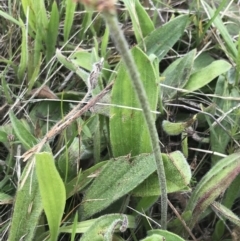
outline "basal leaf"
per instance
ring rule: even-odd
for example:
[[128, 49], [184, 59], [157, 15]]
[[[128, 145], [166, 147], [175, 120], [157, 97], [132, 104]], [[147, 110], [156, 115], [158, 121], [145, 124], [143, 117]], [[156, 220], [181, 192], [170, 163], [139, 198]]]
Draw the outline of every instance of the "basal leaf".
[[162, 94], [164, 100], [168, 100], [172, 98], [177, 94], [177, 90], [176, 90], [172, 88], [167, 88], [168, 85], [170, 87], [181, 88], [181, 90], [188, 80], [193, 67], [194, 58], [196, 54], [196, 50], [194, 49], [187, 54], [182, 58], [175, 61], [170, 65], [168, 67], [163, 73], [162, 76], [165, 78], [163, 82], [164, 86], [161, 86], [161, 96]]
[[53, 157], [50, 153], [44, 152], [42, 153], [38, 153], [35, 155], [36, 161], [36, 170], [43, 206], [47, 218], [50, 231], [50, 235], [51, 241], [57, 240], [59, 229], [60, 224], [65, 206], [66, 198], [66, 193], [64, 185], [62, 180], [55, 166]]
[[[167, 192], [170, 193], [179, 191], [184, 190], [189, 190], [188, 186], [190, 182], [191, 178], [191, 172], [190, 167], [186, 160], [186, 159], [180, 151], [176, 151], [167, 155], [168, 154], [162, 154], [163, 159], [164, 163], [164, 167], [166, 175], [167, 187]], [[161, 195], [159, 191], [160, 191], [158, 182], [158, 178], [157, 173], [154, 173], [142, 183], [135, 189], [132, 191], [133, 195], [137, 196], [148, 197], [153, 196], [157, 196]]]
[[189, 17], [186, 15], [182, 15], [184, 16], [177, 17], [159, 28], [150, 33], [143, 41], [143, 42], [139, 44], [139, 47], [146, 51], [147, 55], [154, 54], [158, 57], [159, 61], [162, 59], [171, 48], [179, 39], [183, 33], [187, 24]]
[[239, 153], [234, 153], [224, 158], [214, 165], [211, 169], [201, 180], [196, 187], [188, 203], [186, 210], [193, 212], [193, 218], [192, 216], [191, 227], [196, 222], [200, 214], [205, 211], [208, 206], [222, 193], [226, 190], [226, 189], [240, 172], [240, 162]]
[[201, 69], [190, 76], [190, 78], [184, 87], [186, 90], [190, 91], [194, 91], [199, 89], [211, 82], [213, 79], [226, 72], [231, 68], [231, 65], [227, 62], [223, 60], [216, 60], [206, 67]]
[[[110, 110], [110, 135], [113, 154], [116, 157], [130, 154], [133, 156], [143, 153], [148, 153], [152, 151], [150, 138], [148, 130], [142, 111], [136, 110], [140, 105], [131, 81], [124, 64], [121, 61], [117, 71], [118, 73], [113, 86], [111, 102], [112, 106]], [[137, 47], [132, 49], [132, 53], [148, 97], [150, 107], [153, 111], [156, 110], [158, 90], [156, 82], [155, 68], [154, 68], [152, 63], [146, 55]], [[122, 108], [114, 107], [114, 105], [126, 106], [126, 108]]]

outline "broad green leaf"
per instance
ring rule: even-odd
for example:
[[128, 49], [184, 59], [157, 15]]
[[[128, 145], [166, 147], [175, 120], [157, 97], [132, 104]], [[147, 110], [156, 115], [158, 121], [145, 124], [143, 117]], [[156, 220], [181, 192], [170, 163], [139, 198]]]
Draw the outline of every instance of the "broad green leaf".
[[[162, 154], [162, 156], [164, 163], [164, 169], [166, 174], [167, 188], [167, 192], [170, 193], [185, 190], [189, 190], [188, 186], [190, 182], [191, 178], [191, 172], [190, 167], [182, 153], [178, 151], [177, 151], [166, 155], [168, 154]], [[133, 190], [132, 194], [136, 196], [148, 197], [153, 196], [159, 196], [160, 192], [157, 173], [154, 173], [142, 183], [135, 189]]]
[[166, 54], [179, 39], [183, 33], [187, 25], [189, 18], [187, 15], [185, 15], [177, 17], [159, 28], [150, 33], [147, 37], [144, 38], [143, 42], [139, 44], [139, 47], [143, 49], [144, 50], [146, 46], [146, 50], [147, 55], [154, 54], [158, 57], [159, 61], [163, 58]]
[[[83, 220], [106, 208], [111, 204], [131, 191], [135, 188], [153, 173], [156, 169], [153, 155], [142, 154], [134, 158], [129, 159], [129, 157], [120, 157], [107, 163], [103, 169], [86, 192], [84, 199], [80, 208], [80, 216]], [[175, 152], [169, 157], [164, 155], [164, 166], [167, 171], [167, 185], [169, 190], [183, 190], [188, 184], [191, 177], [190, 168], [182, 154], [179, 152]], [[159, 195], [159, 188], [158, 183], [156, 180], [157, 191], [155, 190], [149, 196]], [[139, 192], [144, 193], [139, 188]]]
[[[226, 46], [228, 51], [232, 57], [235, 59], [237, 57], [238, 53], [237, 49], [232, 39], [233, 39], [228, 32], [228, 31], [224, 23], [223, 23], [221, 18], [219, 14], [214, 20], [213, 22], [215, 27], [217, 28], [225, 42], [224, 46]], [[215, 9], [213, 9], [205, 2], [202, 3], [206, 6], [206, 7], [209, 13], [210, 17], [214, 16]]]
[[[116, 157], [130, 154], [133, 156], [143, 153], [148, 153], [152, 151], [150, 138], [147, 126], [142, 112], [133, 108], [140, 108], [140, 105], [130, 78], [127, 72], [124, 63], [120, 62], [117, 71], [118, 73], [112, 90], [110, 114], [110, 135], [113, 155]], [[151, 110], [156, 111], [158, 91], [156, 80], [155, 69], [152, 63], [146, 55], [137, 47], [135, 47], [131, 51], [143, 83], [149, 102]], [[126, 106], [128, 108], [122, 108], [114, 107], [114, 105]]]
[[24, 186], [18, 186], [15, 199], [12, 218], [11, 223], [8, 240], [21, 240], [23, 236], [25, 241], [30, 241], [34, 240], [34, 236], [36, 228], [38, 224], [39, 218], [43, 210], [41, 197], [37, 180], [36, 173], [33, 167], [33, 162], [29, 161], [28, 162], [24, 169], [23, 173], [21, 177], [21, 183], [24, 179]]
[[92, 54], [86, 51], [79, 50], [81, 51], [76, 51], [76, 52], [72, 54], [70, 58], [72, 62], [73, 63], [77, 66], [79, 66], [89, 71], [93, 70], [92, 69], [93, 62], [92, 61]]
[[74, 16], [75, 11], [77, 3], [74, 1], [70, 0], [66, 0], [66, 14], [64, 20], [64, 42], [67, 42], [69, 37], [70, 32], [72, 27]]
[[179, 236], [174, 233], [170, 232], [166, 230], [154, 229], [156, 230], [152, 230], [148, 231], [148, 235], [162, 235], [164, 238], [164, 240], [169, 241], [186, 241]]
[[0, 193], [0, 205], [6, 204], [10, 204], [14, 201], [13, 197], [5, 193], [1, 192]]
[[52, 57], [55, 53], [56, 44], [57, 38], [59, 31], [58, 26], [59, 28], [59, 14], [58, 7], [56, 1], [54, 1], [52, 5], [52, 8], [50, 17], [47, 29], [46, 46], [46, 59], [48, 63]]
[[65, 206], [66, 198], [66, 193], [64, 185], [62, 180], [55, 166], [54, 161], [52, 154], [45, 152], [41, 153], [37, 153], [35, 156], [36, 162], [36, 168], [37, 178], [38, 182], [44, 210], [47, 218], [50, 231], [50, 239], [53, 241], [57, 240], [59, 232], [59, 228], [64, 210]]
[[113, 239], [113, 235], [114, 231], [120, 232], [125, 232], [127, 228], [134, 228], [135, 226], [135, 221], [133, 217], [128, 215], [120, 214], [108, 214], [110, 215], [106, 215], [102, 216], [95, 221], [84, 234], [81, 238], [81, 241], [112, 241]]
[[12, 110], [9, 114], [12, 126], [16, 135], [20, 141], [26, 149], [30, 149], [30, 148], [38, 143], [37, 139], [27, 130], [25, 126], [24, 126], [22, 121], [17, 119], [13, 113]]
[[227, 62], [223, 60], [216, 60], [208, 66], [204, 68], [201, 69], [190, 76], [190, 78], [184, 87], [186, 90], [190, 91], [194, 91], [199, 89], [211, 82], [214, 79], [220, 75], [228, 71], [231, 67], [231, 65]]
[[164, 100], [168, 100], [172, 98], [177, 94], [177, 90], [176, 90], [172, 88], [167, 88], [167, 86], [178, 88], [182, 89], [188, 80], [193, 67], [194, 58], [196, 54], [196, 50], [194, 49], [187, 54], [182, 58], [178, 59], [171, 64], [167, 68], [163, 73], [162, 76], [165, 78], [163, 82], [164, 86], [161, 86], [161, 96], [162, 94]]
[[210, 204], [214, 202], [217, 197], [226, 190], [231, 183], [240, 172], [240, 162], [239, 153], [234, 153], [224, 158], [214, 165], [211, 169], [201, 180], [196, 187], [189, 200], [186, 210], [193, 212], [193, 216], [190, 224], [191, 228], [197, 220], [200, 214], [202, 214]]
[[134, 33], [138, 43], [139, 43], [144, 40], [142, 39], [145, 37], [154, 30], [154, 26], [149, 16], [149, 15], [140, 3], [139, 0], [125, 0], [123, 1], [128, 11], [132, 21]]
[[135, 158], [129, 159], [129, 157], [120, 157], [115, 160], [109, 161], [105, 166], [99, 175], [88, 189], [85, 194], [84, 199], [80, 208], [80, 216], [82, 220], [83, 220], [106, 208], [115, 201], [128, 193], [132, 190], [142, 182], [151, 174], [157, 169], [155, 164], [153, 155], [143, 154]]

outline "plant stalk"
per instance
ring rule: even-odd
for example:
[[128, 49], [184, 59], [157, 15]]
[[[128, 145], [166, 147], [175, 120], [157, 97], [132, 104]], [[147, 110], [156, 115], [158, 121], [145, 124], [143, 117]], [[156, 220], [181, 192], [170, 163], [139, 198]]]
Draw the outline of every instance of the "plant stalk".
[[118, 50], [122, 56], [122, 58], [126, 66], [126, 68], [132, 80], [132, 83], [137, 95], [144, 114], [150, 135], [151, 141], [156, 163], [158, 178], [160, 187], [161, 195], [161, 223], [162, 229], [167, 229], [167, 194], [166, 179], [162, 157], [159, 142], [157, 131], [155, 124], [155, 121], [151, 112], [150, 106], [147, 97], [146, 93], [141, 80], [135, 63], [130, 51], [126, 40], [121, 29], [120, 29], [115, 11], [103, 11], [102, 14], [110, 30], [111, 36]]

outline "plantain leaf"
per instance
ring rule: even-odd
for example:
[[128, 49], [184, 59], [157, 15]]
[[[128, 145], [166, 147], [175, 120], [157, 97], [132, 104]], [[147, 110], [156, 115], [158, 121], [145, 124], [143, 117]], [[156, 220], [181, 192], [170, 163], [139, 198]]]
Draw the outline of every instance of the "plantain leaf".
[[147, 55], [153, 54], [157, 56], [159, 60], [160, 61], [172, 47], [179, 39], [183, 33], [186, 26], [189, 18], [187, 15], [182, 15], [184, 16], [177, 17], [159, 28], [150, 33], [148, 36], [144, 38], [143, 42], [139, 44], [139, 47], [145, 50], [146, 47], [146, 51]]
[[[112, 106], [110, 109], [110, 135], [113, 155], [116, 157], [130, 154], [135, 156], [141, 153], [148, 153], [152, 151], [150, 138], [147, 126], [142, 112], [133, 108], [140, 108], [140, 105], [131, 82], [131, 80], [126, 70], [125, 66], [122, 61], [118, 67], [118, 73], [112, 91]], [[157, 105], [158, 87], [157, 89], [155, 70], [152, 63], [146, 55], [137, 47], [132, 49], [132, 53], [147, 94], [150, 106], [153, 111], [156, 110]], [[127, 108], [120, 108], [113, 106], [116, 105], [127, 106]]]
[[[135, 188], [154, 172], [156, 168], [153, 155], [146, 154], [142, 154], [134, 158], [120, 157], [107, 163], [99, 175], [88, 189], [85, 195], [81, 206], [80, 207], [80, 216], [83, 220], [106, 208], [115, 201], [127, 194]], [[169, 191], [183, 190], [189, 183], [191, 176], [190, 168], [182, 154], [180, 152], [176, 152], [168, 156], [163, 154], [164, 165], [167, 175], [167, 185]], [[157, 191], [151, 192], [150, 196], [159, 195], [159, 188], [158, 183], [156, 180]], [[139, 193], [143, 194], [142, 189], [139, 189]]]
[[[175, 152], [168, 154], [162, 154], [162, 156], [164, 163], [164, 169], [166, 174], [167, 188], [167, 192], [169, 193], [186, 190], [190, 190], [188, 186], [190, 182], [191, 178], [191, 171], [189, 165], [186, 160], [186, 159], [180, 151], [175, 151]], [[132, 194], [136, 196], [146, 197], [157, 196], [161, 195], [160, 192], [157, 173], [154, 173], [142, 183], [139, 186], [133, 190]]]
[[178, 59], [168, 66], [168, 68], [163, 72], [162, 76], [165, 78], [163, 84], [165, 85], [161, 87], [161, 96], [162, 94], [164, 100], [168, 100], [172, 98], [177, 94], [177, 90], [171, 88], [167, 88], [167, 86], [178, 88], [183, 88], [184, 84], [185, 85], [189, 78], [193, 67], [194, 58], [196, 54], [196, 50], [194, 49], [187, 54], [182, 58]]
[[[21, 179], [22, 183], [24, 179], [24, 184], [22, 187], [18, 187], [16, 194], [10, 230], [8, 240], [21, 240], [23, 236], [25, 241], [30, 241], [34, 240], [34, 234], [41, 214], [43, 209], [42, 204], [39, 188], [37, 180], [36, 173], [33, 167], [32, 171], [32, 161], [28, 161], [28, 162], [24, 169]], [[29, 175], [29, 170], [31, 170], [31, 175]]]
[[223, 60], [218, 60], [211, 63], [211, 64], [206, 67], [201, 69], [190, 76], [190, 78], [184, 87], [186, 90], [190, 91], [194, 91], [199, 89], [211, 82], [213, 79], [226, 72], [231, 68], [231, 65], [227, 62]]
[[197, 220], [200, 214], [205, 211], [208, 206], [223, 192], [226, 190], [226, 189], [240, 172], [240, 162], [239, 153], [234, 153], [224, 158], [217, 163], [212, 168], [201, 180], [196, 187], [189, 200], [186, 210], [193, 212], [193, 216], [190, 225], [192, 227]]
[[51, 153], [46, 152], [41, 153], [37, 153], [35, 156], [36, 160], [36, 168], [37, 178], [41, 195], [44, 210], [47, 218], [50, 231], [50, 241], [56, 241], [59, 233], [59, 228], [64, 209], [65, 205], [66, 197], [66, 193], [64, 185], [62, 180], [55, 166], [53, 157]]

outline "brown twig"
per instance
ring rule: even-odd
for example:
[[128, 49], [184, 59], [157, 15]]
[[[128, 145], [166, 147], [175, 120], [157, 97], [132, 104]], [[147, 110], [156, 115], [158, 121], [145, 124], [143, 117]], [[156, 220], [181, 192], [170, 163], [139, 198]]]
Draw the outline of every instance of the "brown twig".
[[46, 143], [58, 134], [59, 134], [67, 127], [83, 114], [87, 111], [92, 107], [100, 100], [111, 90], [113, 83], [111, 83], [103, 89], [98, 95], [89, 100], [89, 101], [84, 107], [82, 101], [70, 112], [65, 117], [52, 127], [52, 128], [38, 144], [34, 146], [29, 150], [22, 155], [23, 161], [26, 161], [36, 153], [40, 151], [44, 145]]

